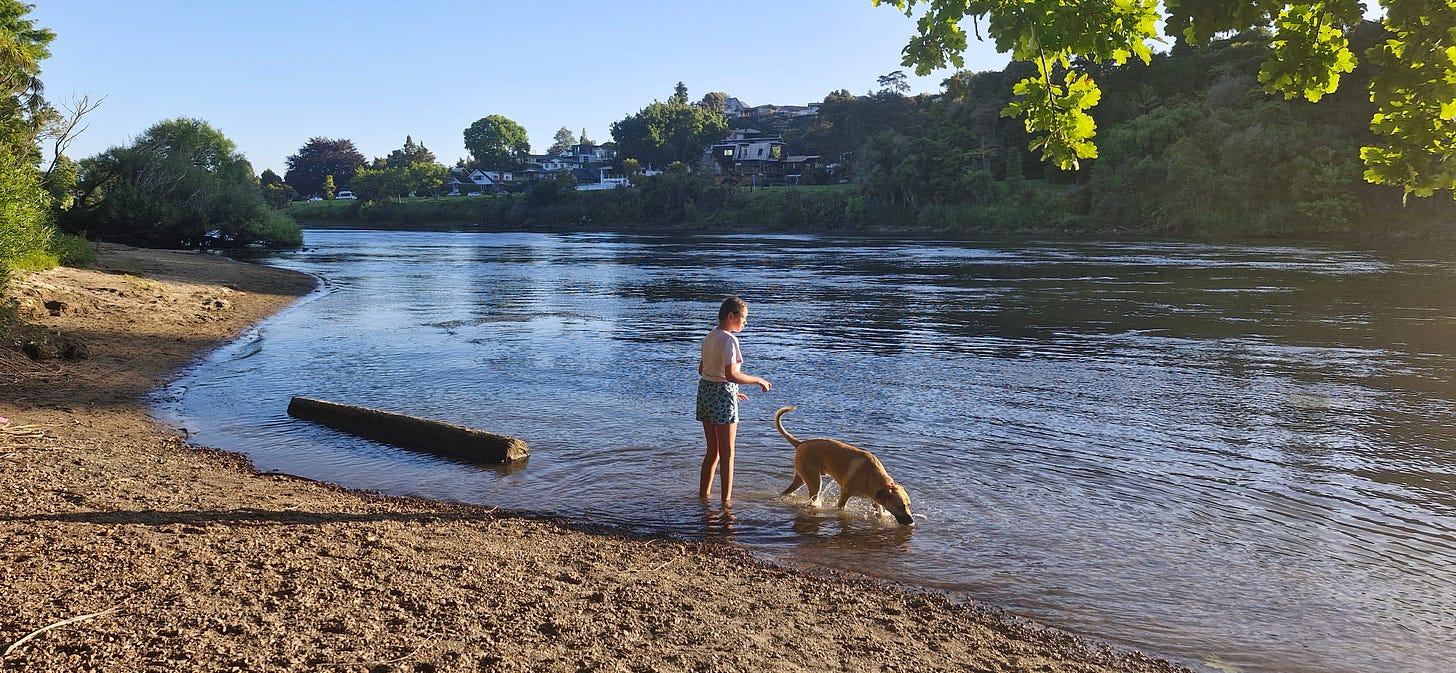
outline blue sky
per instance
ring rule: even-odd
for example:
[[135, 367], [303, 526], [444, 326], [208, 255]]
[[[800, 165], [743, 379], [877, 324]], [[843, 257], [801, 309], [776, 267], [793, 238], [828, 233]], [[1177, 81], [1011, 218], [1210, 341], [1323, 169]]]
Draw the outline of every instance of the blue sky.
[[[677, 81], [685, 82], [694, 101], [709, 91], [723, 91], [749, 104], [807, 104], [841, 87], [859, 95], [877, 88], [877, 77], [901, 68], [910, 73], [913, 92], [936, 92], [949, 70], [918, 78], [900, 65], [901, 50], [914, 31], [914, 21], [891, 8], [873, 6], [869, 0], [738, 0], [734, 2], [631, 0], [616, 3], [533, 0], [415, 3], [357, 0], [350, 2], [299, 2], [295, 0], [34, 0], [31, 18], [58, 34], [42, 72], [48, 99], [60, 104], [81, 93], [104, 100], [67, 154], [80, 159], [126, 143], [157, 121], [185, 116], [204, 119], [234, 141], [256, 170], [286, 171], [285, 159], [313, 137], [348, 138], [368, 158], [387, 155], [410, 135], [449, 165], [465, 155], [462, 130], [485, 115], [502, 114], [527, 128], [534, 152], [544, 152], [561, 126], [601, 143], [610, 139], [610, 124], [672, 94]], [[1000, 70], [1009, 60], [989, 45], [973, 42], [967, 69]]]

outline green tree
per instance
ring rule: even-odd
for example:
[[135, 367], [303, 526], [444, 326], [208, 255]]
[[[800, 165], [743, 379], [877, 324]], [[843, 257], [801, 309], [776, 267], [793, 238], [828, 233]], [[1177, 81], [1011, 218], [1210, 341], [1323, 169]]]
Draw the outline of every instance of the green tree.
[[[903, 63], [922, 75], [946, 65], [962, 66], [968, 35], [960, 25], [969, 19], [993, 41], [999, 51], [1036, 64], [1037, 73], [1020, 81], [1005, 113], [1022, 117], [1043, 157], [1064, 168], [1077, 166], [1080, 159], [1098, 156], [1092, 140], [1097, 128], [1088, 111], [1100, 101], [1101, 89], [1087, 73], [1087, 64], [1151, 61], [1150, 41], [1159, 40], [1158, 23], [1165, 22], [1167, 32], [1180, 42], [1202, 47], [1221, 34], [1253, 28], [1269, 28], [1274, 33], [1257, 79], [1267, 91], [1314, 102], [1339, 88], [1342, 76], [1353, 71], [1359, 59], [1349, 47], [1347, 33], [1362, 22], [1364, 6], [1360, 0], [1328, 0], [1312, 3], [1253, 0], [1238, 2], [1186, 0], [1096, 0], [1072, 3], [1057, 0], [871, 0], [876, 5], [890, 4], [912, 17], [923, 6], [915, 35], [905, 49]], [[1381, 22], [1390, 35], [1363, 55], [1380, 69], [1370, 78], [1369, 93], [1376, 107], [1370, 122], [1378, 140], [1360, 149], [1366, 181], [1400, 187], [1407, 194], [1424, 196], [1456, 186], [1456, 85], [1456, 51], [1451, 51], [1451, 35], [1456, 32], [1456, 3], [1421, 0], [1381, 0], [1385, 15]]]
[[336, 193], [336, 186], [333, 174], [324, 175], [323, 181], [320, 187], [320, 195], [327, 200], [332, 200]]
[[352, 190], [357, 197], [366, 201], [381, 202], [402, 196], [408, 192], [407, 179], [408, 167], [397, 166], [366, 167], [362, 166], [357, 169], [350, 183]]
[[725, 112], [726, 101], [730, 97], [724, 92], [709, 92], [699, 101], [698, 105], [710, 111], [722, 114]]
[[40, 62], [49, 56], [48, 44], [56, 38], [53, 32], [36, 26], [34, 21], [25, 17], [33, 7], [11, 0], [0, 0], [0, 291], [6, 286], [11, 270], [25, 265], [24, 260], [44, 253], [50, 238], [50, 229], [47, 222], [51, 199], [43, 184], [38, 164], [40, 156], [37, 141], [40, 131], [53, 112], [41, 95]]
[[408, 167], [406, 180], [408, 191], [420, 195], [438, 196], [442, 186], [449, 178], [448, 168], [441, 164], [420, 162]]
[[40, 80], [40, 63], [50, 55], [48, 46], [56, 37], [53, 31], [37, 27], [34, 21], [25, 17], [34, 7], [14, 0], [0, 0], [0, 148], [14, 154], [25, 163], [33, 164], [39, 161], [38, 137], [54, 111], [42, 96], [43, 85]]
[[882, 95], [903, 95], [909, 91], [911, 87], [908, 82], [906, 74], [901, 70], [897, 70], [879, 77], [877, 81], [880, 88], [878, 93]]
[[665, 103], [655, 101], [637, 113], [611, 125], [611, 131], [621, 158], [634, 158], [646, 165], [662, 167], [675, 161], [690, 165], [698, 164], [706, 147], [726, 137], [728, 126], [722, 113], [675, 99]]
[[425, 194], [438, 195], [439, 189], [448, 178], [448, 169], [439, 163], [420, 162], [405, 166], [382, 165], [358, 168], [350, 184], [356, 196], [367, 201], [380, 202], [413, 194]]
[[0, 152], [0, 289], [4, 289], [13, 270], [46, 265], [38, 263], [37, 258], [45, 254], [51, 237], [51, 228], [46, 224], [50, 202], [49, 194], [41, 187], [39, 171], [20, 157], [8, 152]]
[[259, 177], [259, 185], [262, 191], [263, 200], [271, 207], [281, 210], [287, 208], [290, 202], [298, 196], [298, 192], [273, 171], [266, 168]]
[[464, 145], [472, 157], [471, 166], [488, 170], [518, 170], [523, 164], [530, 151], [530, 145], [526, 130], [517, 123], [501, 115], [490, 115], [477, 121], [464, 131]]
[[928, 108], [917, 98], [910, 98], [897, 94], [856, 97], [844, 89], [826, 95], [817, 115], [802, 118], [791, 124], [784, 132], [784, 139], [797, 153], [818, 154], [828, 163], [849, 163], [867, 141], [870, 136], [884, 130], [893, 130], [904, 135], [917, 135], [923, 132], [930, 120], [925, 113]]
[[332, 197], [332, 188], [325, 194], [324, 183], [326, 176], [333, 176], [334, 180], [343, 182], [336, 187], [346, 187], [356, 168], [366, 163], [365, 157], [358, 151], [350, 140], [316, 137], [309, 140], [297, 153], [286, 158], [288, 168], [284, 180], [302, 194]]
[[566, 127], [562, 127], [553, 135], [553, 145], [547, 150], [547, 154], [553, 156], [561, 154], [569, 150], [571, 146], [577, 143], [576, 138], [570, 130]]
[[686, 105], [689, 101], [688, 87], [680, 80], [675, 87], [674, 93], [670, 99], [670, 102], [682, 105]]
[[298, 195], [292, 187], [283, 182], [260, 185], [264, 202], [271, 207], [279, 210], [286, 209], [289, 205]]
[[419, 163], [438, 163], [436, 155], [422, 144], [415, 143], [411, 136], [407, 135], [404, 145], [399, 149], [394, 150], [386, 157], [384, 162], [387, 166], [396, 167], [407, 167]]
[[181, 118], [157, 123], [138, 137], [131, 146], [114, 148], [82, 162], [77, 204], [63, 214], [61, 222], [68, 230], [130, 244], [160, 247], [230, 246], [256, 244], [287, 246], [302, 243], [298, 225], [281, 213], [265, 207], [251, 166], [221, 132], [198, 119]]

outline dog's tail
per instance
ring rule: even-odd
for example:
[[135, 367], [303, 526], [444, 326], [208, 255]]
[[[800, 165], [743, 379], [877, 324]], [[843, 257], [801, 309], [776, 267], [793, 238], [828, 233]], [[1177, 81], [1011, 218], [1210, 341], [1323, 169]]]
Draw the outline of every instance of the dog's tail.
[[777, 429], [781, 435], [796, 447], [800, 444], [802, 440], [797, 439], [784, 429], [781, 420], [782, 416], [791, 411], [797, 408], [793, 406], [786, 406], [777, 410], [774, 417], [774, 422]]

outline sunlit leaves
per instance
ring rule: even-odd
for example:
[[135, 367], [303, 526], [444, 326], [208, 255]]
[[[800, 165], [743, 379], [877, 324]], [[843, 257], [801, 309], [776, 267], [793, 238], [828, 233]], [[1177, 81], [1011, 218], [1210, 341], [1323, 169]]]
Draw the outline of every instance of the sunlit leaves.
[[1013, 92], [1021, 98], [1008, 104], [1001, 114], [1008, 117], [1024, 117], [1027, 130], [1034, 135], [1029, 149], [1040, 151], [1045, 159], [1065, 170], [1078, 168], [1080, 159], [1096, 158], [1098, 149], [1090, 140], [1096, 133], [1096, 123], [1086, 111], [1099, 101], [1101, 92], [1090, 78], [1067, 70], [1060, 84], [1050, 82], [1050, 78], [1045, 72], [1040, 76], [1023, 79], [1014, 86]]
[[1316, 102], [1326, 94], [1334, 92], [1338, 88], [1340, 74], [1353, 71], [1356, 64], [1355, 56], [1348, 48], [1348, 42], [1334, 17], [1322, 11], [1320, 7], [1312, 5], [1293, 5], [1284, 9], [1278, 17], [1272, 55], [1263, 65], [1258, 78], [1269, 90], [1282, 93], [1286, 99], [1302, 96], [1312, 102]]
[[1121, 64], [1135, 58], [1146, 64], [1152, 56], [1150, 41], [1157, 39], [1158, 9], [1155, 0], [975, 0], [967, 2], [928, 0], [874, 0], [875, 4], [891, 4], [911, 16], [919, 5], [925, 5], [925, 12], [918, 20], [918, 34], [904, 50], [904, 63], [923, 75], [946, 65], [963, 66], [961, 55], [967, 44], [967, 35], [960, 24], [969, 17], [979, 36], [980, 22], [985, 21], [986, 34], [1002, 52], [1038, 65], [1038, 74], [1019, 83], [1014, 91], [1020, 98], [1006, 107], [1006, 115], [1023, 116], [1028, 130], [1034, 135], [1030, 148], [1064, 169], [1078, 167], [1080, 159], [1096, 157], [1095, 124], [1087, 111], [1101, 98], [1096, 83], [1084, 74], [1072, 72], [1072, 60], [1078, 57]]
[[[1253, 28], [1271, 29], [1275, 39], [1258, 77], [1269, 91], [1314, 102], [1337, 89], [1343, 76], [1359, 65], [1344, 32], [1364, 20], [1365, 0], [1329, 0], [1295, 3], [1272, 0], [1165, 0], [1160, 4], [1145, 0], [871, 0], [877, 5], [888, 4], [913, 17], [919, 11], [918, 33], [904, 50], [904, 63], [922, 75], [949, 65], [961, 68], [968, 37], [963, 25], [968, 23], [977, 38], [991, 40], [1001, 52], [1039, 64], [1039, 74], [1017, 85], [1019, 99], [1007, 107], [1008, 114], [1023, 115], [1043, 157], [1065, 168], [1097, 153], [1091, 139], [1096, 130], [1086, 112], [1097, 101], [1096, 83], [1073, 73], [1077, 61], [1124, 63], [1135, 57], [1147, 63], [1160, 20], [1169, 34], [1199, 46], [1220, 35]], [[1378, 106], [1370, 127], [1384, 143], [1362, 149], [1367, 181], [1401, 187], [1408, 194], [1429, 195], [1438, 190], [1456, 190], [1456, 12], [1456, 0], [1381, 0], [1385, 26], [1394, 36], [1364, 56], [1382, 69], [1372, 76], [1371, 99]]]
[[1456, 38], [1456, 1], [1408, 1], [1391, 3], [1386, 23], [1394, 37], [1367, 52], [1367, 59], [1385, 69], [1371, 84], [1371, 99], [1377, 106], [1370, 128], [1384, 143], [1362, 148], [1361, 155], [1366, 164], [1365, 178], [1371, 182], [1401, 186], [1408, 195], [1429, 196], [1437, 190], [1456, 190], [1456, 59], [1451, 44]]

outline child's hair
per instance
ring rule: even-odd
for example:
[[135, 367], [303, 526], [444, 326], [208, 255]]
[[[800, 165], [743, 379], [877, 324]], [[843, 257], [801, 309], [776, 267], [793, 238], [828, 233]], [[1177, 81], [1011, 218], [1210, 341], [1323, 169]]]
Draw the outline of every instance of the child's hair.
[[718, 321], [721, 323], [731, 315], [737, 315], [741, 316], [746, 314], [747, 307], [746, 302], [735, 296], [730, 296], [723, 300], [718, 313]]

